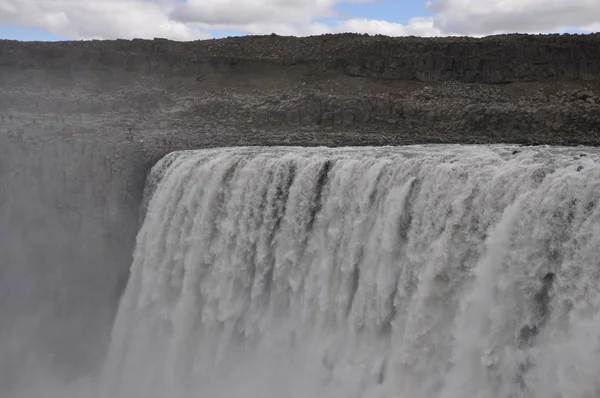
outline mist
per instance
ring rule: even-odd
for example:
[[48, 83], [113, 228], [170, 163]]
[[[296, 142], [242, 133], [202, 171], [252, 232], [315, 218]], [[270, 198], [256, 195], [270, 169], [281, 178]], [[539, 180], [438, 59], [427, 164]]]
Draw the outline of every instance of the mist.
[[352, 148], [246, 147], [173, 152], [161, 159], [129, 198], [135, 162], [112, 163], [90, 144], [70, 140], [57, 145], [35, 147], [3, 156], [2, 222], [11, 232], [2, 247], [3, 318], [1, 339], [2, 395], [12, 398], [41, 397], [261, 397], [434, 397], [593, 396], [600, 391], [593, 369], [598, 369], [595, 333], [600, 306], [595, 285], [600, 155], [592, 148], [488, 146], [425, 146]]
[[0, 325], [0, 383], [2, 396], [18, 388], [37, 384], [41, 378], [58, 383], [68, 382], [99, 367], [106, 349], [117, 304], [127, 280], [132, 250], [139, 220], [137, 215], [143, 189], [144, 170], [135, 165], [139, 160], [122, 155], [127, 152], [98, 142], [67, 138], [53, 141], [13, 139], [4, 136], [1, 143], [0, 166], [0, 301], [2, 321]]

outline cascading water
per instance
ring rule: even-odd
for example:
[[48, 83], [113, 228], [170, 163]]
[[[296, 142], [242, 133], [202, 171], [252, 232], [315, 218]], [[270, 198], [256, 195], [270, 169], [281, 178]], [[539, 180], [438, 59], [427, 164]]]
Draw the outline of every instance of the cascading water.
[[187, 397], [301, 398], [394, 397], [404, 398], [597, 397], [600, 393], [600, 295], [597, 287], [600, 276], [600, 155], [591, 149], [460, 146], [415, 146], [398, 148], [234, 148], [179, 152], [168, 155], [155, 166], [147, 186], [146, 218], [138, 236], [130, 278], [115, 321], [110, 349], [94, 397], [142, 398]]
[[319, 149], [279, 148], [231, 148], [171, 153], [154, 167], [145, 221], [138, 237], [130, 279], [120, 307], [103, 376], [103, 396], [134, 397], [413, 397], [596, 397], [600, 392], [600, 297], [597, 286], [600, 275], [600, 164], [598, 155], [565, 148], [528, 148], [520, 152], [504, 147], [418, 146], [401, 148]]

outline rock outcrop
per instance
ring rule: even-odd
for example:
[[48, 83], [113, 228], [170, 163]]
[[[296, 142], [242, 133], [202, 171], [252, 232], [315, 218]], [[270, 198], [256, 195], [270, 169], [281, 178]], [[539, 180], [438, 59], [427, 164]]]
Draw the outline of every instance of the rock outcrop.
[[41, 68], [58, 71], [66, 75], [96, 70], [168, 75], [200, 75], [208, 70], [221, 69], [236, 70], [264, 66], [290, 67], [301, 65], [338, 72], [352, 76], [422, 81], [426, 82], [455, 80], [467, 82], [498, 83], [560, 79], [597, 80], [600, 72], [600, 35], [508, 35], [492, 36], [480, 39], [459, 37], [429, 39], [416, 37], [398, 38], [352, 34], [344, 34], [302, 38], [283, 37], [274, 35], [191, 42], [175, 42], [159, 39], [152, 40], [71, 42], [59, 43], [23, 43], [3, 41], [0, 47], [1, 66], [17, 68]]
[[600, 127], [600, 35], [506, 35], [483, 38], [401, 38], [348, 34], [300, 38], [274, 36], [233, 38], [183, 43], [159, 39], [44, 43], [0, 42], [0, 112], [6, 120], [0, 124], [6, 131], [32, 131], [30, 124], [38, 123], [44, 138], [60, 129], [96, 136], [100, 140], [125, 141], [125, 136], [154, 143], [166, 140], [174, 147], [280, 143], [346, 145], [442, 142], [485, 143], [498, 142], [596, 145]]

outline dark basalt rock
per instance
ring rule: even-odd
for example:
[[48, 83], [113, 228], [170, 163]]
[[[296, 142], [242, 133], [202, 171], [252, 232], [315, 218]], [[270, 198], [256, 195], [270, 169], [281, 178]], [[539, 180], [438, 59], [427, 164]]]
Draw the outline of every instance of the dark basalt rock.
[[[242, 144], [365, 145], [427, 143], [478, 143], [505, 142], [528, 144], [598, 145], [600, 119], [600, 34], [580, 35], [504, 35], [481, 38], [396, 38], [351, 34], [299, 38], [276, 36], [255, 36], [191, 42], [174, 42], [163, 39], [65, 42], [52, 43], [0, 41], [0, 114], [10, 116], [0, 127], [13, 136], [18, 128], [38, 136], [29, 126], [35, 123], [47, 132], [61, 128], [95, 136], [102, 140], [138, 142], [142, 138], [151, 148], [169, 134], [171, 145], [164, 149]], [[49, 124], [46, 115], [58, 115], [58, 123]]]
[[123, 70], [142, 73], [154, 73], [184, 75], [195, 74], [204, 68], [240, 69], [263, 64], [282, 66], [307, 65], [322, 69], [335, 70], [353, 76], [433, 82], [452, 80], [501, 84], [515, 82], [566, 79], [597, 80], [600, 73], [600, 35], [499, 35], [479, 39], [463, 37], [437, 38], [410, 37], [394, 38], [378, 35], [342, 34], [298, 38], [278, 36], [253, 36], [191, 42], [174, 42], [162, 39], [148, 40], [125, 40], [49, 43], [21, 43], [13, 41], [0, 41], [0, 65], [22, 68], [39, 68], [72, 72], [79, 70]]

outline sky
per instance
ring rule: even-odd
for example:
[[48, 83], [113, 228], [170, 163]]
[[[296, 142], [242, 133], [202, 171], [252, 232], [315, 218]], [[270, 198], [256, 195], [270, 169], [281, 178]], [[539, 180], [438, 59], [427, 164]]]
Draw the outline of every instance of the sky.
[[159, 37], [175, 40], [195, 40], [239, 35], [272, 34], [302, 36], [330, 33], [352, 32], [398, 36], [480, 36], [504, 33], [584, 33], [600, 31], [600, 0], [352, 0], [0, 0], [0, 38], [32, 41], [153, 38]]

